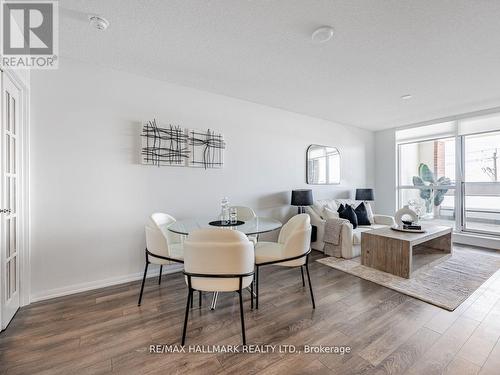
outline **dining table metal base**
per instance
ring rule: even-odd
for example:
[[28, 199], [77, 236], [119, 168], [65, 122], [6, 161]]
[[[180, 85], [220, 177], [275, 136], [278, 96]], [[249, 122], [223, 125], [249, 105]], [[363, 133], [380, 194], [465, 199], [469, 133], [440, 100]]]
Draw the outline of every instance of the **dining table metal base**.
[[211, 305], [210, 308], [210, 310], [215, 310], [217, 302], [217, 300], [219, 292], [214, 292]]
[[[212, 302], [211, 303], [210, 310], [214, 310], [216, 309], [217, 301], [219, 293], [220, 292], [213, 292]], [[251, 291], [251, 288], [249, 287], [245, 289], [247, 289], [250, 293], [254, 293], [253, 294], [254, 299], [256, 297], [256, 293]]]

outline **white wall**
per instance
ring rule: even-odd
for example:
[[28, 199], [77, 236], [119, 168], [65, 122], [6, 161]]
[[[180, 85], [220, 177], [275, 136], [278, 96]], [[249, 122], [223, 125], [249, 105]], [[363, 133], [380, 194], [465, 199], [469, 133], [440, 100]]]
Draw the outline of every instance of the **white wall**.
[[375, 179], [376, 209], [377, 213], [389, 215], [394, 215], [396, 208], [396, 158], [395, 129], [390, 129], [381, 131], [375, 133], [375, 147], [376, 171]]
[[[305, 149], [311, 142], [339, 147], [342, 157], [342, 184], [338, 186], [313, 187], [316, 198], [349, 196], [355, 187], [374, 186], [374, 136], [371, 132], [248, 102], [170, 84], [114, 70], [62, 59], [57, 71], [37, 71], [32, 73], [31, 152], [31, 243], [32, 299], [36, 300], [140, 277], [144, 264], [144, 240], [143, 227], [149, 214], [156, 211], [168, 212], [179, 219], [196, 216], [214, 216], [218, 214], [220, 198], [227, 195], [232, 203], [253, 206], [259, 214], [284, 219], [296, 211], [289, 204], [290, 189], [305, 188]], [[217, 129], [224, 133], [227, 144], [224, 168], [208, 170], [188, 168], [143, 166], [139, 164], [140, 122], [155, 118], [162, 124], [170, 123], [188, 127]]]

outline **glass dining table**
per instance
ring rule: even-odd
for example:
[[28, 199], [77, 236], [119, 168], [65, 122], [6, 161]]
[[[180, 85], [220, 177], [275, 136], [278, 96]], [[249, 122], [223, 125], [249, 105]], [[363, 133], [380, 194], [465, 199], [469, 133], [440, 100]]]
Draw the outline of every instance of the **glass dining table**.
[[[168, 230], [174, 233], [182, 235], [188, 235], [193, 231], [198, 229], [215, 228], [223, 228], [241, 231], [246, 235], [257, 235], [274, 231], [280, 229], [282, 225], [281, 221], [266, 217], [256, 217], [246, 221], [239, 225], [223, 226], [216, 226], [209, 224], [216, 220], [208, 218], [190, 219], [179, 220], [171, 224], [168, 228]], [[214, 310], [216, 306], [218, 296], [218, 292], [214, 292], [210, 309]]]
[[239, 225], [223, 226], [216, 226], [209, 224], [216, 219], [203, 218], [201, 219], [190, 219], [180, 220], [173, 223], [168, 227], [168, 230], [176, 234], [187, 235], [191, 232], [198, 229], [215, 228], [223, 228], [237, 230], [242, 232], [247, 235], [256, 235], [274, 231], [281, 228], [282, 224], [280, 221], [266, 217], [256, 217], [247, 221], [246, 221]]

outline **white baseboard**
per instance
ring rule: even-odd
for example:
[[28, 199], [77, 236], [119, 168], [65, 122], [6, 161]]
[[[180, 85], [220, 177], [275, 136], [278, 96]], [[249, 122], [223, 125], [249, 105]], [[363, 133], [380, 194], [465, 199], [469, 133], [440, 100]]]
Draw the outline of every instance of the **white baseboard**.
[[[53, 298], [65, 296], [78, 293], [101, 288], [143, 279], [143, 272], [121, 276], [94, 281], [72, 285], [40, 292], [31, 295], [30, 299], [30, 303], [37, 302]], [[169, 274], [181, 271], [183, 268], [182, 264], [170, 266], [164, 269], [162, 274]], [[159, 268], [148, 272], [148, 278], [160, 275], [159, 274]]]
[[456, 243], [474, 246], [488, 248], [496, 250], [500, 250], [500, 239], [491, 237], [472, 234], [458, 233], [453, 233], [453, 242]]

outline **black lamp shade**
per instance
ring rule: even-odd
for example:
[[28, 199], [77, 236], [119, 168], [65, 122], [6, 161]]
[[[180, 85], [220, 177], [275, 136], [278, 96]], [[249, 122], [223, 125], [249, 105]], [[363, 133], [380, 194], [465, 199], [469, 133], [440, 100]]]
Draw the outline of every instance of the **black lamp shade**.
[[292, 192], [291, 201], [291, 205], [296, 206], [308, 206], [313, 204], [313, 199], [312, 190], [310, 189], [302, 189], [300, 190], [293, 190]]
[[374, 201], [374, 193], [373, 189], [369, 188], [365, 188], [361, 189], [356, 189], [355, 200], [362, 201]]

